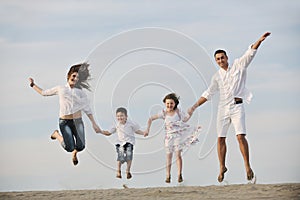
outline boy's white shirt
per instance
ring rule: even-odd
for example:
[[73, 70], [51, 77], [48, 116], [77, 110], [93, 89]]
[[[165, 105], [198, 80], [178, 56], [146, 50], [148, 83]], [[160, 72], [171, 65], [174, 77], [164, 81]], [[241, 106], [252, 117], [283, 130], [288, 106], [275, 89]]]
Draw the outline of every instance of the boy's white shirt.
[[117, 137], [116, 144], [118, 144], [122, 145], [122, 146], [128, 142], [129, 143], [133, 145], [135, 145], [135, 132], [140, 129], [140, 126], [136, 123], [128, 119], [127, 120], [125, 124], [122, 124], [118, 122], [113, 126], [111, 128], [109, 132], [112, 133], [117, 133]]

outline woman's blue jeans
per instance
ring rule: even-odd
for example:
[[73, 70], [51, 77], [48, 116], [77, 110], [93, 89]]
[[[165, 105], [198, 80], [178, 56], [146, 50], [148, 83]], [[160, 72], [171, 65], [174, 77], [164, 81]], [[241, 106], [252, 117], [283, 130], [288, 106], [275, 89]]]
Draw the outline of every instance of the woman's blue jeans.
[[61, 133], [62, 133], [63, 139], [64, 140], [61, 145], [67, 152], [71, 152], [75, 150], [75, 149], [78, 151], [82, 151], [85, 147], [85, 136], [84, 125], [81, 117], [77, 119], [59, 119], [59, 125]]

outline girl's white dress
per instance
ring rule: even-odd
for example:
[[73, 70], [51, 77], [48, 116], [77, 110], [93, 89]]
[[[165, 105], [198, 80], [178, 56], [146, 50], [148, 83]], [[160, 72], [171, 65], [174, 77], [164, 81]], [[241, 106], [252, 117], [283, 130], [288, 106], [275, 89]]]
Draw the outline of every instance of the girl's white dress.
[[177, 109], [174, 115], [172, 116], [166, 115], [165, 111], [164, 110], [160, 113], [159, 114], [159, 118], [164, 119], [165, 133], [165, 148], [167, 153], [171, 153], [173, 152], [182, 150], [188, 147], [192, 144], [199, 142], [198, 138], [197, 137], [200, 130], [200, 126], [198, 127], [193, 127], [186, 123], [182, 121], [187, 115], [186, 113]]

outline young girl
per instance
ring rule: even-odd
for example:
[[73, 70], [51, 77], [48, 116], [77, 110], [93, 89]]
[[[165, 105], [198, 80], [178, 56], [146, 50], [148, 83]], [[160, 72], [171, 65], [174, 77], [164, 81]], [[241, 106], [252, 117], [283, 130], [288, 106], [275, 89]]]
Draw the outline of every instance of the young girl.
[[85, 148], [85, 136], [84, 125], [82, 119], [82, 110], [86, 113], [91, 122], [94, 129], [96, 133], [100, 133], [100, 128], [96, 123], [92, 114], [88, 101], [87, 96], [82, 89], [84, 88], [89, 90], [88, 78], [90, 77], [89, 70], [89, 64], [85, 63], [81, 63], [83, 64], [78, 64], [71, 67], [67, 75], [67, 84], [63, 86], [57, 86], [51, 89], [44, 90], [35, 84], [34, 79], [29, 78], [30, 85], [35, 91], [44, 96], [59, 95], [60, 112], [59, 117], [59, 125], [62, 135], [60, 135], [58, 130], [55, 130], [51, 136], [53, 140], [57, 139], [65, 150], [68, 152], [72, 152], [72, 160], [74, 165], [78, 165], [77, 153], [81, 151]]
[[179, 183], [183, 181], [182, 172], [182, 158], [181, 154], [183, 149], [193, 143], [196, 143], [198, 140], [196, 134], [200, 128], [193, 128], [184, 122], [186, 122], [190, 119], [190, 115], [188, 115], [182, 111], [177, 108], [179, 103], [179, 99], [175, 93], [168, 94], [163, 100], [166, 108], [160, 113], [156, 115], [151, 116], [148, 121], [148, 126], [145, 135], [147, 136], [150, 131], [150, 129], [152, 122], [157, 119], [164, 119], [165, 133], [166, 131], [165, 140], [165, 147], [167, 156], [166, 167], [166, 178], [165, 182], [170, 184], [171, 180], [171, 174], [170, 176], [171, 168], [172, 158], [174, 151], [176, 155], [178, 173], [178, 181]]
[[109, 135], [113, 133], [117, 133], [116, 149], [117, 153], [117, 173], [116, 177], [118, 178], [122, 178], [121, 173], [121, 165], [126, 162], [127, 163], [127, 167], [126, 171], [127, 179], [130, 179], [132, 176], [130, 172], [133, 156], [133, 148], [135, 144], [135, 134], [145, 135], [145, 132], [140, 131], [139, 129], [139, 125], [132, 121], [128, 120], [127, 110], [125, 108], [121, 107], [116, 110], [116, 116], [118, 123], [112, 127], [110, 131], [101, 131], [101, 133], [105, 135]]

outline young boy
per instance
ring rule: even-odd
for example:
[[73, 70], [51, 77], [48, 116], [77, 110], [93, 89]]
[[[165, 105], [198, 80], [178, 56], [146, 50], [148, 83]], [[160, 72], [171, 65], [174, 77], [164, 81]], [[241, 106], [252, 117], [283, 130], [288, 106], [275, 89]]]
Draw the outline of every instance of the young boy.
[[116, 112], [117, 124], [112, 127], [110, 131], [102, 131], [102, 134], [109, 135], [115, 133], [117, 133], [116, 149], [117, 153], [117, 173], [116, 177], [118, 178], [122, 178], [121, 173], [121, 165], [126, 162], [127, 162], [127, 167], [126, 171], [127, 179], [130, 179], [132, 176], [130, 172], [131, 165], [133, 157], [133, 147], [135, 144], [135, 138], [134, 133], [142, 135], [144, 135], [143, 131], [139, 130], [139, 125], [127, 119], [128, 118], [126, 109], [122, 107], [121, 107], [116, 110]]

